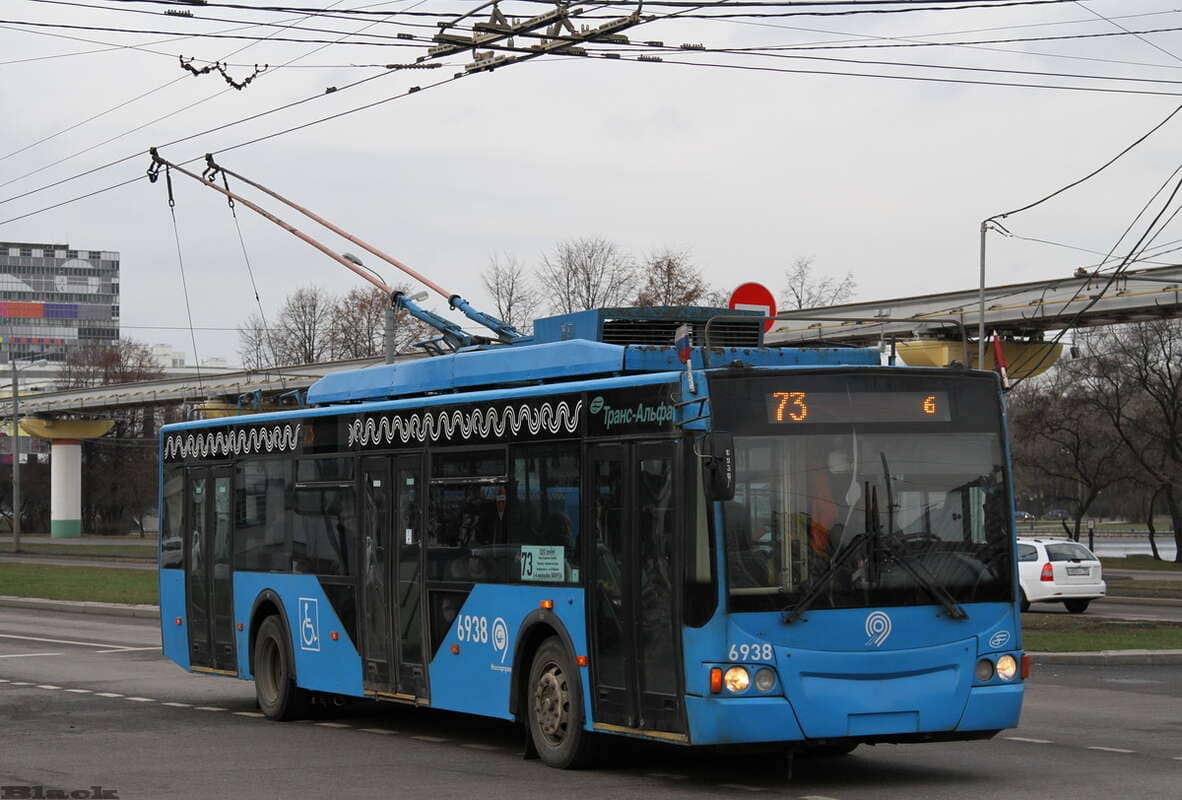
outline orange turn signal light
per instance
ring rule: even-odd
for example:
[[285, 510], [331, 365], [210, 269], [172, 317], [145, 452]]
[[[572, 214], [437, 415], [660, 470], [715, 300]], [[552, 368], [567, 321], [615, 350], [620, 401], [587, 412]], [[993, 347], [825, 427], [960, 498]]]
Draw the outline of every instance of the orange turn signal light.
[[243, 631], [244, 629], [244, 623], [240, 622], [239, 621], [236, 625], [236, 629], [239, 631]]
[[460, 652], [460, 645], [454, 643], [450, 646], [450, 650], [453, 655], [458, 655]]
[[339, 633], [336, 631], [331, 631], [330, 633], [330, 637], [332, 641], [338, 641], [339, 639]]
[[711, 668], [709, 676], [710, 692], [714, 694], [721, 693], [723, 686], [723, 671], [720, 667]]
[[588, 664], [588, 659], [586, 655], [581, 655], [576, 657], [576, 662], [577, 666], [582, 667], [586, 667]]
[[554, 606], [553, 600], [549, 599], [545, 599], [540, 602], [540, 608], [547, 610], [552, 610]]
[[1024, 680], [1029, 678], [1032, 672], [1032, 660], [1029, 655], [1023, 654], [1021, 658], [1020, 667], [1020, 674], [1022, 679]]
[[182, 618], [180, 617], [176, 617], [175, 619], [175, 623], [178, 627], [179, 626], [183, 624]]

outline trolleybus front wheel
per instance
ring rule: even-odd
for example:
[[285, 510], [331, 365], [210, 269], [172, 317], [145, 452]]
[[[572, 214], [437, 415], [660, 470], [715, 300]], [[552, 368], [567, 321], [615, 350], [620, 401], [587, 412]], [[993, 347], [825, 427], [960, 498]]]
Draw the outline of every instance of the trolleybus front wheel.
[[282, 721], [299, 718], [307, 712], [310, 694], [296, 685], [295, 672], [290, 649], [280, 617], [272, 615], [266, 618], [259, 627], [254, 646], [254, 679], [258, 704], [265, 716], [273, 720]]
[[585, 767], [591, 762], [592, 735], [583, 728], [584, 719], [579, 684], [579, 676], [565, 647], [556, 636], [544, 641], [535, 654], [529, 676], [528, 693], [528, 721], [531, 737], [540, 759], [549, 766], [564, 769]]

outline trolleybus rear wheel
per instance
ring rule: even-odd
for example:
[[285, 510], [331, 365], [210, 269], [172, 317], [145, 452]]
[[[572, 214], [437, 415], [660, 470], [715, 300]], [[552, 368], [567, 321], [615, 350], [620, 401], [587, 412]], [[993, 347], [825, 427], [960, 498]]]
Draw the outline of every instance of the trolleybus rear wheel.
[[578, 674], [566, 649], [556, 636], [544, 642], [535, 654], [529, 676], [527, 707], [530, 734], [540, 759], [549, 766], [565, 769], [582, 767], [591, 763], [591, 736], [583, 727], [583, 713]]
[[254, 678], [259, 709], [270, 719], [280, 721], [299, 718], [307, 712], [310, 694], [295, 684], [295, 672], [290, 649], [280, 617], [272, 615], [266, 618], [259, 627], [254, 646]]

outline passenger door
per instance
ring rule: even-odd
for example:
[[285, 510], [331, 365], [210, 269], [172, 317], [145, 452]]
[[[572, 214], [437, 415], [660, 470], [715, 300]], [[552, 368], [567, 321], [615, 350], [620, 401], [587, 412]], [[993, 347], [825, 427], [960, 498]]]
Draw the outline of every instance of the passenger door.
[[190, 470], [187, 477], [185, 550], [187, 583], [187, 610], [191, 666], [233, 672], [236, 668], [233, 621], [232, 565], [232, 509], [233, 473], [230, 467], [201, 467]]
[[589, 449], [588, 531], [592, 531], [590, 562], [589, 606], [592, 653], [594, 715], [597, 726], [680, 733], [686, 730], [682, 705], [680, 639], [677, 621], [675, 544], [682, 525], [678, 503], [681, 494], [676, 442], [663, 442], [592, 445]]
[[424, 654], [422, 616], [423, 594], [423, 550], [421, 540], [421, 455], [365, 458], [362, 465], [362, 505], [363, 567], [362, 582], [364, 685], [369, 692], [398, 696], [405, 699], [428, 698]]

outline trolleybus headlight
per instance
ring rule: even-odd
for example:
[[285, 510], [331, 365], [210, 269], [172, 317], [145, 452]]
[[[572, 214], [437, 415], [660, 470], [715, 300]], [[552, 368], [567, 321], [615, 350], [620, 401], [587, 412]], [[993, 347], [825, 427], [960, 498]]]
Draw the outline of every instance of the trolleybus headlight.
[[1017, 674], [1017, 663], [1013, 656], [1007, 654], [1002, 656], [998, 659], [996, 668], [998, 676], [1005, 681], [1009, 681], [1015, 678]]
[[724, 677], [724, 683], [730, 693], [740, 693], [744, 691], [749, 687], [750, 679], [748, 672], [745, 668], [738, 666], [733, 666], [726, 671]]
[[755, 672], [754, 682], [756, 689], [762, 692], [767, 692], [774, 688], [776, 681], [776, 676], [772, 669], [762, 668]]
[[986, 682], [990, 680], [994, 677], [994, 667], [993, 662], [988, 659], [982, 659], [977, 662], [975, 673], [977, 681]]

